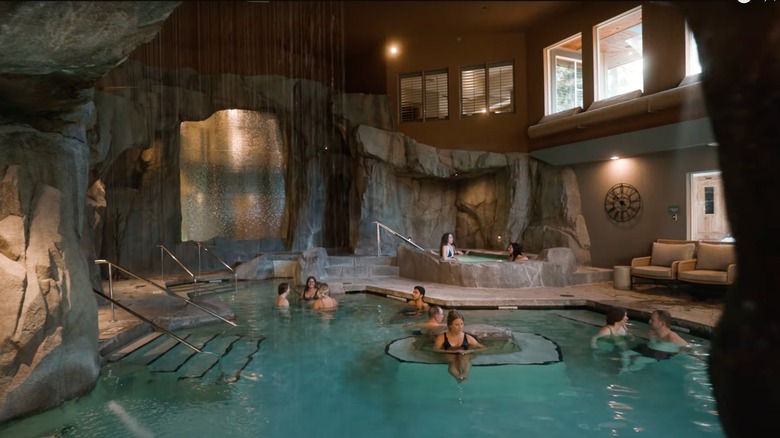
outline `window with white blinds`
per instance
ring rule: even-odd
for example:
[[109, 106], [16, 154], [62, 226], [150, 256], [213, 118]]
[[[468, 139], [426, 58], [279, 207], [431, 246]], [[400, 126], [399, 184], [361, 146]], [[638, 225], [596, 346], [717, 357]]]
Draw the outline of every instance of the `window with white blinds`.
[[447, 69], [403, 74], [399, 76], [400, 116], [400, 122], [409, 122], [442, 119], [448, 119], [448, 73]]
[[509, 63], [491, 64], [488, 65], [488, 78], [489, 92], [488, 96], [489, 106], [490, 113], [510, 113], [514, 111], [513, 87], [514, 83], [513, 72], [513, 65], [510, 61]]
[[485, 72], [485, 64], [479, 66], [461, 67], [461, 116], [470, 116], [482, 113], [486, 113]]
[[505, 113], [514, 112], [514, 88], [513, 61], [466, 67], [461, 67], [461, 116], [467, 117], [487, 113]]

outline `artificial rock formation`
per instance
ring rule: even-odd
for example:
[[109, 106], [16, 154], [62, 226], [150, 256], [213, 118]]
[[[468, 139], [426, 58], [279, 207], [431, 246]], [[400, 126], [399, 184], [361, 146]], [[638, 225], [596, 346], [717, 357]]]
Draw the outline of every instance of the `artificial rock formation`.
[[0, 312], [4, 316], [0, 328], [0, 422], [57, 405], [90, 389], [94, 384], [100, 369], [97, 340], [97, 306], [90, 284], [88, 263], [81, 248], [85, 209], [91, 155], [86, 127], [95, 116], [92, 94], [95, 82], [122, 61], [139, 44], [151, 39], [178, 2], [4, 2], [0, 7], [0, 178]]
[[[504, 250], [508, 241], [525, 241], [524, 249], [534, 253], [548, 247], [571, 247], [580, 265], [590, 265], [589, 238], [581, 213], [578, 187], [572, 170], [549, 167], [522, 153], [495, 153], [438, 149], [415, 141], [391, 129], [390, 104], [386, 96], [341, 94], [321, 84], [305, 80], [272, 76], [237, 77], [233, 75], [199, 76], [187, 69], [165, 72], [130, 61], [109, 73], [103, 82], [104, 92], [96, 92], [97, 119], [91, 128], [105, 157], [94, 173], [105, 180], [107, 204], [101, 257], [116, 261], [135, 272], [159, 272], [156, 244], [171, 248], [187, 267], [197, 264], [197, 247], [190, 242], [181, 242], [180, 157], [185, 146], [208, 151], [209, 135], [185, 135], [201, 142], [186, 146], [178, 132], [182, 121], [210, 120], [216, 112], [232, 109], [263, 114], [262, 118], [273, 119], [281, 132], [272, 136], [287, 142], [286, 199], [283, 233], [262, 238], [226, 241], [225, 236], [203, 242], [229, 264], [249, 260], [259, 254], [276, 251], [302, 251], [315, 247], [334, 248], [360, 255], [394, 254], [399, 240], [383, 231], [381, 248], [377, 248], [377, 221], [424, 247], [436, 248], [444, 231], [456, 234], [458, 246]], [[113, 246], [117, 239], [111, 211], [125, 218], [126, 234], [135, 238]], [[207, 259], [205, 269], [220, 268], [216, 261]], [[242, 251], [250, 245], [254, 255]], [[541, 193], [540, 201], [530, 202]]]

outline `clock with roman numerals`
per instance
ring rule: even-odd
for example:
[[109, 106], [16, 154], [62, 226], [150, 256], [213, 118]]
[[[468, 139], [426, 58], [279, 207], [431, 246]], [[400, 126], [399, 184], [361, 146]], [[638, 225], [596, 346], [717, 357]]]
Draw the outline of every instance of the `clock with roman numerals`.
[[605, 199], [605, 209], [610, 218], [617, 222], [627, 222], [635, 218], [639, 212], [641, 207], [641, 197], [637, 189], [629, 184], [621, 183], [615, 185], [608, 190]]

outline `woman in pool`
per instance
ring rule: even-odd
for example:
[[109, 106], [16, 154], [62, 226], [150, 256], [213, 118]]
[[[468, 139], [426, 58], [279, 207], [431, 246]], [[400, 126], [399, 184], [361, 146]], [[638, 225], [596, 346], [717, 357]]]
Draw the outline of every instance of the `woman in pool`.
[[312, 304], [312, 310], [321, 311], [335, 310], [338, 306], [338, 302], [333, 298], [330, 295], [329, 287], [327, 283], [321, 283], [317, 289], [317, 291], [315, 295], [315, 299]]
[[454, 236], [450, 232], [444, 233], [441, 239], [440, 252], [439, 254], [443, 260], [448, 261], [456, 261], [458, 255], [468, 254], [470, 252], [468, 250], [464, 252], [456, 249], [454, 245]]
[[527, 261], [529, 258], [522, 254], [521, 248], [518, 243], [510, 243], [507, 248], [507, 250], [509, 253], [509, 261]]
[[309, 276], [307, 279], [303, 289], [300, 294], [300, 298], [304, 301], [310, 301], [314, 300], [316, 295], [318, 284], [314, 276]]
[[628, 330], [627, 325], [628, 317], [625, 309], [618, 307], [611, 307], [606, 313], [606, 325], [600, 329], [597, 333], [591, 340], [591, 346], [594, 350], [598, 348], [598, 339], [608, 339], [622, 350], [626, 350], [628, 347], [626, 340], [634, 338]]
[[444, 353], [449, 364], [448, 371], [459, 383], [467, 380], [471, 365], [471, 359], [469, 354], [476, 350], [481, 350], [487, 348], [481, 344], [472, 336], [463, 331], [464, 323], [464, 319], [462, 315], [455, 310], [451, 310], [448, 315], [447, 320], [447, 331], [437, 336], [434, 341], [434, 352]]

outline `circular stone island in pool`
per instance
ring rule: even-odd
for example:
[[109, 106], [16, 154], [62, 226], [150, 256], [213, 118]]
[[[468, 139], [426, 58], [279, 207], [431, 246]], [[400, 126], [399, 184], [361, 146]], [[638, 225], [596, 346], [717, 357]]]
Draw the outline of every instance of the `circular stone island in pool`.
[[[515, 365], [545, 365], [563, 361], [559, 345], [545, 337], [537, 334], [518, 332], [513, 332], [505, 328], [477, 324], [464, 327], [464, 331], [472, 335], [487, 348], [476, 353], [471, 362], [473, 366]], [[433, 364], [447, 363], [442, 354], [433, 351], [433, 335], [422, 334], [398, 339], [391, 342], [387, 345], [385, 350], [387, 354], [402, 362]]]

